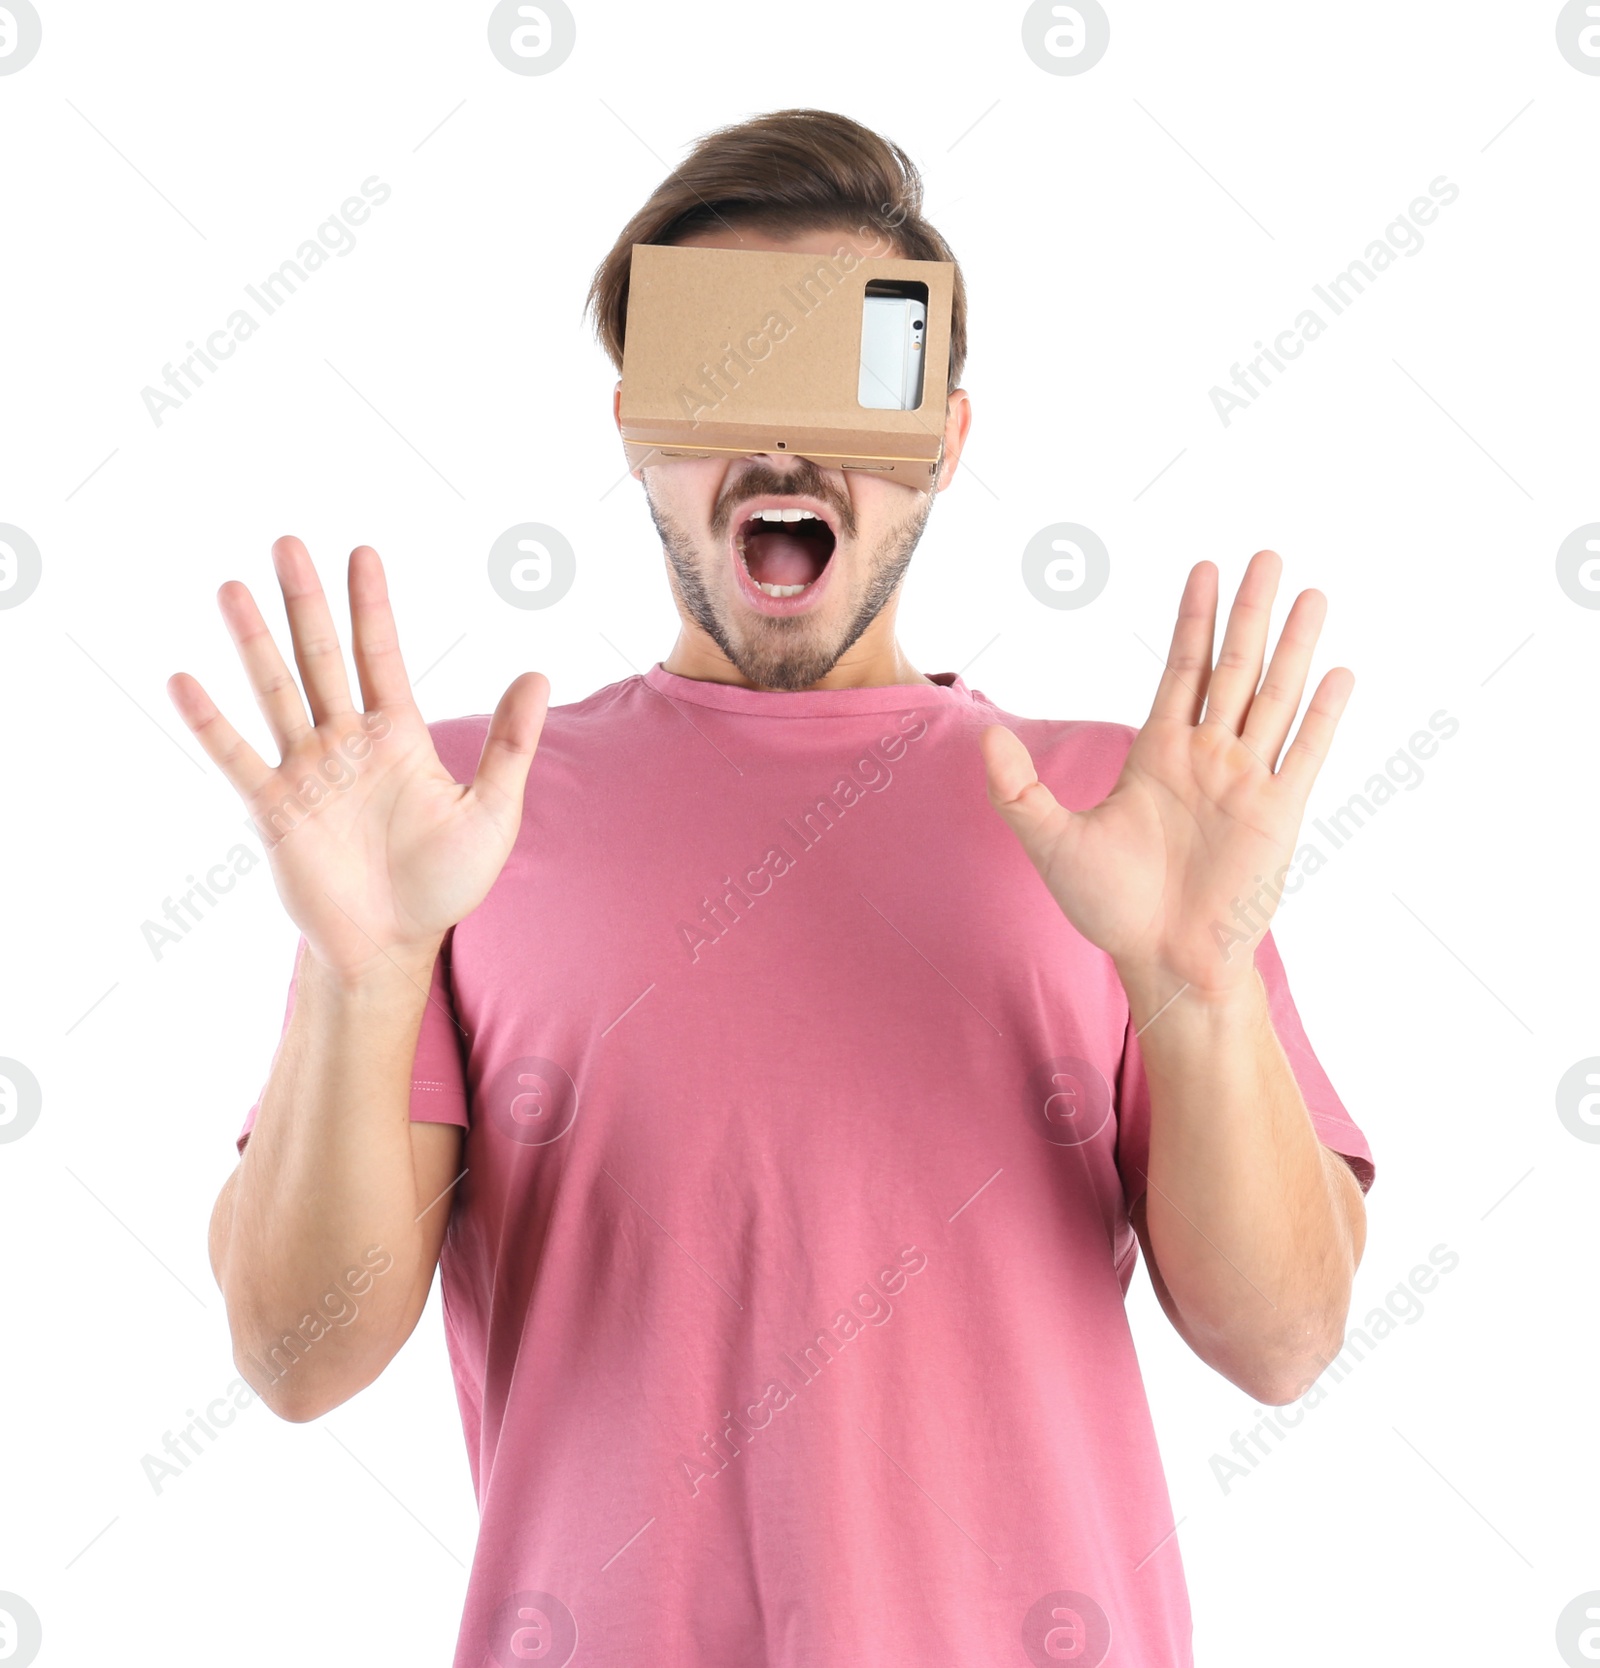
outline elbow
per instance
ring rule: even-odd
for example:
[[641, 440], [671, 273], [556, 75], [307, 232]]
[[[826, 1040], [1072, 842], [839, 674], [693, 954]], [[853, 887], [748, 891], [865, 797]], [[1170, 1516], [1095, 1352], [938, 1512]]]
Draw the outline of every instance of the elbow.
[[328, 1409], [312, 1403], [304, 1403], [280, 1396], [262, 1397], [272, 1414], [284, 1421], [299, 1424], [309, 1423], [320, 1417]]
[[278, 1418], [288, 1423], [305, 1424], [317, 1420], [350, 1398], [362, 1385], [343, 1389], [290, 1372], [274, 1376], [263, 1372], [259, 1360], [252, 1358], [241, 1359], [236, 1354], [235, 1364], [260, 1401]]
[[1343, 1348], [1345, 1314], [1343, 1310], [1319, 1323], [1299, 1329], [1292, 1337], [1280, 1339], [1270, 1346], [1259, 1347], [1225, 1376], [1262, 1405], [1276, 1407], [1293, 1403], [1306, 1394]]
[[427, 1281], [407, 1293], [395, 1288], [387, 1305], [347, 1303], [339, 1316], [324, 1314], [318, 1305], [304, 1310], [297, 1326], [283, 1327], [284, 1302], [276, 1296], [263, 1297], [259, 1289], [231, 1283], [225, 1292], [234, 1366], [249, 1388], [278, 1417], [290, 1423], [310, 1423], [343, 1404], [375, 1381], [412, 1331], [427, 1296]]
[[325, 1332], [309, 1342], [303, 1334], [291, 1331], [260, 1337], [250, 1332], [243, 1341], [235, 1331], [233, 1355], [235, 1367], [257, 1396], [278, 1417], [290, 1423], [309, 1423], [327, 1414], [366, 1388], [378, 1377], [397, 1349], [397, 1343], [385, 1336], [374, 1339], [348, 1339]]
[[279, 1419], [293, 1423], [308, 1423], [321, 1416], [331, 1406], [313, 1384], [306, 1382], [305, 1375], [264, 1365], [259, 1355], [237, 1347], [234, 1352], [234, 1366], [261, 1403]]
[[253, 1329], [234, 1326], [232, 1355], [236, 1370], [263, 1404], [279, 1418], [292, 1423], [308, 1423], [322, 1416], [354, 1393], [354, 1388], [342, 1390], [329, 1378], [327, 1359], [314, 1358], [304, 1337], [292, 1331], [261, 1336]]
[[1318, 1368], [1310, 1371], [1254, 1371], [1247, 1375], [1233, 1377], [1233, 1382], [1260, 1405], [1270, 1407], [1284, 1406], [1299, 1400], [1310, 1388], [1322, 1369]]

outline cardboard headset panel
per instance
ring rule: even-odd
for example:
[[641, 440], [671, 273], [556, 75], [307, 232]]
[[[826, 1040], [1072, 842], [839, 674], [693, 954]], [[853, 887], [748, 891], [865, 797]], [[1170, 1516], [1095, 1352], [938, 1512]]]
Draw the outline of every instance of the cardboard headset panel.
[[[810, 458], [824, 468], [869, 471], [925, 491], [934, 485], [945, 417], [954, 267], [950, 262], [857, 257], [847, 273], [840, 259], [812, 254], [658, 245], [632, 246], [620, 403], [621, 434], [630, 468], [680, 458], [789, 452]], [[867, 284], [926, 291], [921, 401], [913, 409], [873, 409], [858, 402]]]

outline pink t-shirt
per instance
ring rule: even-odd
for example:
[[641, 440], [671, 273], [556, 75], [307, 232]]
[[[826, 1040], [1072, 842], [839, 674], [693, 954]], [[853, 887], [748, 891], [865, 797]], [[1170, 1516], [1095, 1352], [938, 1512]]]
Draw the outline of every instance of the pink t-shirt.
[[[1082, 810], [1110, 791], [1135, 731], [1117, 723], [1016, 720], [948, 673], [929, 685], [779, 694], [682, 679], [657, 667], [548, 714], [514, 851], [486, 900], [446, 938], [415, 1059], [411, 1117], [465, 1127], [462, 1179], [440, 1262], [447, 1336], [481, 1520], [456, 1668], [531, 1662], [607, 1668], [888, 1668], [1019, 1663], [1188, 1668], [1192, 1634], [1179, 1547], [1123, 1301], [1138, 1255], [1127, 1206], [1143, 1191], [1150, 1105], [1123, 992], [1109, 959], [1072, 929], [986, 796], [978, 732], [996, 720], [1016, 730], [1060, 801]], [[1370, 1186], [1370, 1149], [1311, 1052], [1269, 935], [1256, 952], [1274, 1023], [1320, 1136]], [[489, 720], [479, 715], [430, 726], [442, 760], [460, 781], [471, 780]]]

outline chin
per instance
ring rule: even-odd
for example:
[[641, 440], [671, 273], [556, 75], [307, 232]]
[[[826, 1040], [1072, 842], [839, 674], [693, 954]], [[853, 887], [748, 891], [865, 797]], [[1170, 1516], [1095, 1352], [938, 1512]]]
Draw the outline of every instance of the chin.
[[780, 621], [746, 619], [719, 645], [744, 678], [756, 687], [796, 693], [815, 685], [830, 673], [851, 643], [845, 630], [836, 626], [830, 630], [813, 617], [797, 617]]

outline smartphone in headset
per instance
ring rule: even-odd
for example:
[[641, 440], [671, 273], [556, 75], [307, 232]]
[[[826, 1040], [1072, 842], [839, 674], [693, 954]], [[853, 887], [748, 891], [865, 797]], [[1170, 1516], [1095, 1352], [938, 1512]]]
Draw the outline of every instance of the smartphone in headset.
[[865, 292], [858, 391], [858, 404], [869, 409], [916, 409], [921, 402], [926, 314], [926, 303], [909, 296], [879, 290], [870, 284]]

